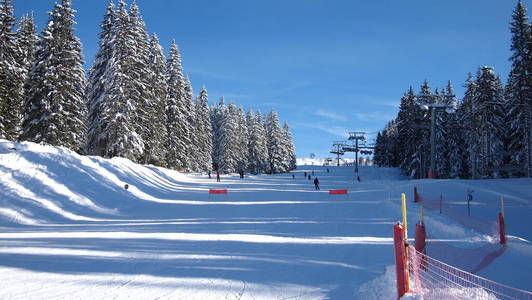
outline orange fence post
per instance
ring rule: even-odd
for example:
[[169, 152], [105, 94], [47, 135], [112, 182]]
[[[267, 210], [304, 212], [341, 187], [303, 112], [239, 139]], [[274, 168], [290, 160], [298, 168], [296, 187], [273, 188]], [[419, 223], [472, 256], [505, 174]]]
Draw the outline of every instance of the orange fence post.
[[409, 291], [408, 280], [408, 269], [406, 257], [405, 238], [405, 234], [404, 229], [402, 224], [398, 222], [394, 226], [394, 244], [395, 256], [396, 268], [397, 290], [397, 299], [400, 299], [403, 295]]

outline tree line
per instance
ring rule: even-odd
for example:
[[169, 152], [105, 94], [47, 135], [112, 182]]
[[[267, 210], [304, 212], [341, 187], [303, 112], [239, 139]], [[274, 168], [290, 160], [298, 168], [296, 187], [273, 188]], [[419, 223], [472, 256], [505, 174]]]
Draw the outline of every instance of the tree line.
[[292, 135], [286, 121], [282, 127], [275, 110], [266, 115], [251, 110], [244, 115], [243, 109], [232, 102], [226, 105], [222, 97], [218, 105], [209, 108], [207, 88], [203, 87], [195, 98], [189, 77], [184, 75], [178, 44], [173, 40], [167, 58], [156, 34], [149, 35], [137, 4], [134, 0], [129, 6], [122, 0], [116, 5], [110, 0], [100, 27], [98, 52], [87, 75], [83, 67], [82, 44], [74, 32], [74, 12], [71, 0], [60, 0], [49, 14], [49, 22], [38, 36], [33, 16], [23, 16], [17, 24], [11, 0], [1, 0], [0, 5], [0, 139], [26, 141], [66, 147], [79, 153], [110, 158], [118, 156], [140, 163], [147, 163], [179, 170], [194, 171], [206, 171], [214, 169], [224, 172], [281, 173], [295, 168], [295, 150]]
[[398, 116], [389, 122], [377, 136], [375, 150], [375, 163], [380, 166], [400, 167], [404, 173], [412, 178], [426, 178], [430, 165], [431, 146], [430, 141], [431, 113], [426, 106], [438, 106], [442, 108], [435, 111], [434, 142], [434, 172], [436, 178], [486, 178], [516, 176], [531, 176], [532, 100], [532, 27], [523, 3], [519, 1], [512, 15], [510, 24], [511, 36], [511, 70], [505, 86], [492, 67], [482, 67], [478, 69], [475, 76], [469, 74], [464, 85], [465, 91], [462, 101], [457, 100], [451, 83], [439, 90], [432, 91], [426, 80], [417, 93], [411, 88], [402, 96]]

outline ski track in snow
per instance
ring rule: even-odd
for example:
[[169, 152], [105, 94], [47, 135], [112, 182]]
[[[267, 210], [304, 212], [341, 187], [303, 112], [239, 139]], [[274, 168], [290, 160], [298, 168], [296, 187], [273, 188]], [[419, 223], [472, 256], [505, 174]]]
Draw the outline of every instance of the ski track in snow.
[[[532, 273], [532, 234], [530, 216], [530, 198], [523, 188], [532, 184], [530, 179], [482, 181], [445, 180], [437, 181], [408, 181], [395, 169], [360, 167], [361, 182], [356, 182], [352, 167], [329, 167], [301, 166], [292, 174], [246, 176], [243, 181], [236, 175], [223, 176], [220, 184], [202, 174], [183, 174], [157, 167], [136, 165], [123, 158], [106, 159], [82, 156], [65, 149], [26, 143], [20, 144], [0, 141], [0, 261], [1, 299], [371, 299], [394, 298], [393, 271], [392, 225], [400, 219], [400, 193], [406, 193], [411, 200], [413, 186], [417, 185], [423, 196], [436, 197], [444, 193], [447, 200], [460, 208], [465, 188], [476, 188], [474, 212], [491, 215], [500, 194], [508, 198], [509, 250], [478, 275], [524, 289], [532, 289], [528, 279]], [[432, 212], [426, 211], [429, 240], [476, 247], [493, 241]], [[413, 233], [419, 207], [409, 202], [409, 232]], [[322, 192], [315, 191], [312, 182], [303, 177], [303, 172], [313, 172], [320, 179]], [[328, 189], [349, 189], [349, 195], [329, 196]], [[208, 195], [210, 188], [228, 188], [228, 195]]]

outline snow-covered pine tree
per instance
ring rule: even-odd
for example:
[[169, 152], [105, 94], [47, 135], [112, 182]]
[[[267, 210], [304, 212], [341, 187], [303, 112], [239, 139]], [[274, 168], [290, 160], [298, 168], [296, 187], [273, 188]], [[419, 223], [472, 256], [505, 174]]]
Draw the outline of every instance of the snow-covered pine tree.
[[381, 131], [380, 130], [377, 134], [374, 149], [374, 164], [378, 166], [379, 167], [384, 167], [385, 165], [385, 142]]
[[[414, 155], [416, 163], [416, 173], [419, 179], [427, 176], [430, 165], [430, 126], [424, 127], [416, 127], [416, 135], [418, 138], [416, 153]], [[431, 91], [428, 81], [426, 79], [421, 87], [418, 97], [418, 105], [434, 103], [437, 99]], [[424, 112], [420, 110], [416, 120], [416, 124], [422, 124], [429, 125], [431, 115], [430, 110]]]
[[184, 110], [186, 113], [187, 124], [189, 125], [188, 134], [189, 140], [190, 142], [187, 146], [187, 162], [188, 170], [193, 171], [199, 171], [199, 161], [197, 156], [199, 149], [197, 148], [198, 142], [198, 137], [195, 133], [196, 112], [195, 111], [194, 99], [192, 85], [188, 76], [185, 79], [185, 95]]
[[220, 170], [221, 163], [222, 159], [222, 132], [223, 128], [222, 126], [223, 120], [226, 116], [227, 112], [227, 108], [224, 102], [224, 98], [222, 96], [219, 101], [218, 105], [211, 108], [211, 114], [212, 137], [213, 137], [212, 144], [213, 144], [212, 159], [215, 170]]
[[248, 146], [250, 137], [249, 132], [244, 114], [242, 107], [239, 107], [237, 113], [236, 117], [237, 129], [237, 145], [238, 145], [235, 149], [237, 153], [238, 162], [237, 163], [237, 171], [241, 172], [245, 172], [248, 168], [249, 163], [249, 159], [248, 154], [249, 156]]
[[134, 122], [135, 129], [140, 135], [144, 145], [142, 156], [139, 161], [146, 163], [150, 162], [154, 163], [153, 158], [154, 153], [159, 152], [156, 156], [160, 156], [160, 136], [157, 137], [152, 134], [157, 130], [156, 124], [150, 124], [155, 118], [152, 114], [155, 107], [158, 106], [159, 99], [154, 95], [154, 91], [151, 80], [155, 75], [151, 66], [150, 57], [151, 53], [149, 37], [137, 3], [133, 0], [130, 7], [129, 17], [131, 26], [130, 34], [131, 44], [133, 47], [133, 55], [130, 57], [131, 63], [128, 67], [129, 75], [131, 79], [131, 89], [128, 90], [128, 95], [136, 104], [136, 118]]
[[271, 173], [280, 173], [288, 171], [283, 167], [283, 159], [285, 155], [283, 148], [283, 137], [282, 130], [280, 126], [276, 111], [272, 110], [268, 116], [266, 123], [266, 132], [268, 149], [269, 159], [269, 168]]
[[167, 62], [168, 103], [166, 111], [168, 140], [167, 151], [167, 161], [170, 168], [177, 169], [187, 169], [188, 150], [190, 143], [190, 124], [188, 124], [188, 116], [185, 105], [186, 101], [185, 81], [183, 76], [180, 53], [177, 44], [173, 40]]
[[238, 110], [237, 106], [232, 101], [227, 107], [226, 111], [220, 120], [219, 137], [219, 152], [217, 157], [220, 171], [226, 173], [233, 173], [239, 171], [239, 163], [241, 159], [239, 156], [241, 148], [247, 145], [239, 145], [239, 135]]
[[270, 171], [268, 143], [267, 131], [265, 126], [266, 122], [266, 118], [264, 118], [260, 110], [257, 110], [255, 117], [256, 119], [255, 123], [256, 128], [255, 129], [257, 137], [256, 156], [258, 161], [257, 165], [262, 173], [269, 173]]
[[[428, 80], [425, 79], [420, 89], [420, 95], [432, 95], [431, 89], [429, 84]], [[420, 99], [421, 100], [425, 103], [430, 103], [434, 101], [432, 100], [436, 98], [429, 97], [428, 98]]]
[[531, 176], [530, 171], [532, 149], [530, 149], [532, 133], [532, 53], [531, 45], [532, 35], [531, 25], [528, 21], [527, 11], [522, 2], [518, 1], [517, 5], [513, 13], [510, 27], [512, 35], [511, 46], [512, 55], [510, 58], [512, 65], [506, 89], [507, 105], [508, 109], [507, 122], [510, 126], [508, 142], [508, 147], [511, 163], [521, 166], [522, 170], [516, 175], [524, 175]]
[[412, 176], [419, 177], [421, 176], [420, 171], [416, 165], [412, 163], [415, 154], [421, 141], [423, 131], [415, 126], [422, 125], [424, 121], [422, 118], [422, 112], [420, 108], [414, 91], [411, 86], [402, 98], [398, 114], [396, 121], [398, 134], [398, 149], [399, 165], [405, 174]]
[[458, 106], [457, 113], [457, 125], [461, 132], [461, 138], [464, 142], [465, 148], [463, 149], [465, 157], [467, 158], [464, 162], [464, 173], [462, 176], [466, 178], [475, 178], [477, 173], [476, 158], [476, 150], [474, 146], [474, 130], [473, 101], [477, 90], [476, 83], [470, 72], [464, 85], [465, 91], [464, 97]]
[[[444, 158], [446, 161], [446, 177], [451, 178], [459, 178], [464, 176], [465, 162], [468, 159], [465, 151], [466, 146], [462, 138], [463, 128], [461, 128], [458, 121], [459, 117], [458, 110], [455, 113], [447, 114], [444, 123], [446, 135], [444, 140], [445, 144], [445, 153]], [[454, 107], [458, 107], [455, 97], [450, 97], [455, 95], [452, 83], [449, 80], [447, 86], [444, 90], [444, 95], [450, 96], [443, 99], [447, 105], [450, 105]]]
[[196, 148], [198, 152], [197, 159], [198, 157], [198, 171], [207, 171], [212, 170], [212, 154], [213, 150], [212, 141], [212, 129], [210, 113], [208, 102], [208, 94], [206, 88], [203, 86], [195, 103], [195, 125], [194, 130], [196, 138]]
[[[435, 159], [435, 170], [434, 170], [436, 178], [447, 178], [449, 173], [449, 163], [447, 155], [448, 154], [447, 143], [448, 130], [449, 118], [450, 118], [449, 114], [442, 110], [437, 110], [435, 116], [436, 114], [435, 127], [435, 151], [434, 155]], [[448, 104], [445, 95], [445, 89], [442, 90], [441, 94], [436, 88], [435, 95], [437, 96], [435, 100], [437, 102], [435, 103]]]
[[[24, 94], [21, 101], [21, 107], [20, 113], [22, 114], [22, 110], [23, 104], [28, 95], [29, 90], [29, 86], [27, 83], [29, 76], [35, 57], [35, 53], [37, 48], [37, 44], [39, 39], [36, 32], [36, 28], [35, 21], [33, 15], [27, 15], [22, 18], [20, 22], [20, 26], [16, 34], [17, 44], [20, 50], [19, 60], [19, 64], [22, 66], [24, 84]], [[20, 114], [20, 121], [22, 121], [22, 116]]]
[[255, 148], [257, 137], [256, 139], [255, 124], [255, 116], [251, 108], [246, 115], [246, 123], [248, 130], [249, 134], [248, 145], [247, 143], [248, 149], [248, 158], [249, 162], [247, 171], [253, 174], [258, 174], [257, 159], [256, 160]]
[[473, 106], [474, 148], [477, 152], [482, 166], [481, 174], [486, 175], [495, 175], [496, 172], [494, 168], [501, 167], [503, 157], [502, 150], [503, 152], [504, 119], [504, 92], [500, 78], [495, 73], [492, 67], [482, 67], [479, 71], [476, 81], [477, 90], [473, 99]]
[[249, 151], [248, 158], [249, 156], [249, 162], [248, 169], [252, 174], [256, 174], [266, 172], [267, 168], [268, 154], [267, 144], [265, 132], [262, 120], [262, 116], [260, 111], [257, 111], [256, 115], [254, 115], [252, 110], [248, 111], [246, 120], [249, 131], [249, 141], [248, 145]]
[[80, 152], [85, 142], [86, 99], [85, 94], [85, 82], [82, 57], [81, 42], [74, 34], [74, 11], [71, 5], [71, 0], [63, 0], [56, 5], [50, 15], [48, 25], [44, 30], [35, 57], [35, 61], [29, 79], [30, 90], [25, 106], [25, 114], [23, 126], [22, 140], [26, 140], [60, 146], [64, 146]]
[[286, 158], [285, 159], [285, 164], [287, 168], [286, 171], [290, 171], [296, 169], [296, 154], [295, 147], [293, 139], [293, 136], [291, 132], [287, 121], [286, 120], [283, 126], [283, 137], [287, 154]]
[[397, 152], [398, 146], [398, 129], [396, 120], [395, 119], [388, 122], [383, 132], [384, 148], [384, 165], [390, 167], [397, 167], [399, 162], [398, 151]]
[[168, 135], [166, 128], [166, 111], [168, 87], [166, 79], [166, 59], [164, 56], [163, 50], [156, 35], [152, 34], [150, 41], [150, 54], [149, 59], [152, 77], [150, 78], [149, 87], [151, 91], [150, 95], [153, 97], [148, 104], [147, 111], [148, 123], [144, 125], [149, 138], [145, 140], [147, 162], [160, 166], [166, 166], [166, 148]]
[[[103, 20], [100, 26], [101, 30], [99, 37], [99, 47], [88, 75], [86, 92], [88, 101], [88, 120], [87, 143], [85, 147], [86, 153], [93, 155], [106, 156], [106, 151], [108, 143], [108, 136], [106, 132], [107, 125], [102, 119], [104, 112], [103, 108], [110, 108], [109, 98], [110, 83], [113, 75], [109, 64], [114, 61], [113, 51], [115, 44], [115, 10], [114, 0], [110, 0]], [[109, 119], [108, 111], [104, 113]]]
[[2, 0], [0, 3], [0, 138], [4, 138], [10, 140], [14, 140], [18, 137], [20, 130], [20, 118], [24, 92], [24, 83], [26, 75], [26, 71], [25, 66], [21, 64], [20, 58], [22, 54], [19, 49], [17, 41], [17, 35], [12, 31], [15, 24], [14, 9], [11, 0]]
[[142, 156], [145, 147], [137, 126], [135, 122], [139, 119], [137, 115], [139, 102], [138, 100], [137, 83], [133, 82], [138, 75], [132, 72], [134, 64], [138, 61], [135, 52], [135, 44], [130, 15], [127, 10], [125, 2], [121, 0], [112, 25], [111, 34], [112, 42], [111, 47], [112, 55], [107, 63], [107, 69], [103, 77], [105, 88], [100, 96], [101, 98], [99, 105], [100, 115], [99, 119], [101, 131], [99, 139], [102, 140], [103, 150], [100, 155], [107, 157], [121, 156], [137, 162]]

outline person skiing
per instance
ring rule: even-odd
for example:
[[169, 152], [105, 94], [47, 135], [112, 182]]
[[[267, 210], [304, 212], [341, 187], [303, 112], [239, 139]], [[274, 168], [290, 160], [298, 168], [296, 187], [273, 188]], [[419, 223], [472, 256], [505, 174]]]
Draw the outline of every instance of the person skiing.
[[208, 178], [211, 179], [211, 172], [209, 169], [208, 174]]
[[311, 175], [309, 173], [308, 178], [308, 180], [311, 180]]
[[320, 190], [319, 185], [319, 179], [316, 177], [314, 180], [315, 189], [318, 190]]
[[218, 170], [216, 173], [216, 178], [217, 182], [218, 182], [222, 181], [220, 179], [220, 174]]
[[292, 173], [292, 178], [295, 179], [295, 175], [293, 174]]
[[307, 177], [307, 172], [304, 172], [304, 177]]

